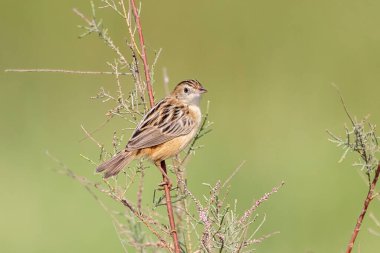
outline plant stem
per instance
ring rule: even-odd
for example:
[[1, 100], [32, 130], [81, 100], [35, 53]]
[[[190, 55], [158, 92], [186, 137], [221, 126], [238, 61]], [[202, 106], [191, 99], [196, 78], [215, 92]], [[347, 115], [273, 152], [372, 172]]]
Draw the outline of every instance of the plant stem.
[[[154, 98], [149, 69], [149, 65], [148, 65], [142, 29], [137, 9], [135, 4], [135, 0], [131, 0], [131, 3], [135, 19], [135, 20], [139, 35], [141, 51], [141, 57], [143, 62], [147, 88], [150, 102], [150, 106], [153, 107], [154, 105]], [[168, 181], [168, 178], [163, 174], [165, 196], [166, 200], [167, 211], [170, 227], [171, 234], [173, 239], [175, 253], [180, 253], [180, 249], [179, 244], [175, 223], [171, 198], [171, 187]], [[161, 166], [162, 170], [167, 174], [167, 171], [165, 161], [161, 161]]]
[[380, 173], [380, 163], [375, 171], [375, 175], [370, 186], [368, 193], [364, 202], [363, 208], [358, 218], [350, 240], [347, 247], [346, 252], [346, 253], [350, 253], [352, 250], [356, 239], [358, 234], [359, 233], [361, 228], [362, 222], [367, 211], [368, 207], [370, 203], [373, 199], [373, 194], [374, 196], [375, 189]]
[[149, 66], [147, 60], [146, 52], [145, 48], [144, 39], [142, 31], [142, 27], [140, 21], [139, 15], [134, 0], [131, 0], [134, 15], [136, 24], [138, 30], [140, 42], [141, 52], [141, 57], [143, 61], [145, 77], [146, 77], [147, 86], [150, 102], [151, 107], [153, 107], [154, 103], [154, 97], [153, 92], [150, 75]]
[[[103, 71], [84, 71], [74, 70], [56, 69], [6, 69], [5, 72], [51, 72], [56, 73], [75, 74], [92, 74], [96, 75], [101, 74], [109, 75], [113, 75], [117, 74], [115, 72]], [[120, 75], [130, 75], [130, 73], [117, 73]]]
[[[169, 182], [167, 177], [163, 175], [163, 179], [165, 183], [164, 187], [165, 193], [166, 202], [167, 210], [170, 226], [171, 231], [170, 232], [173, 238], [174, 246], [175, 253], [179, 253], [180, 251], [179, 243], [176, 228], [173, 211], [171, 197], [171, 186]], [[161, 161], [161, 167], [164, 172], [167, 173], [166, 165], [165, 161]]]

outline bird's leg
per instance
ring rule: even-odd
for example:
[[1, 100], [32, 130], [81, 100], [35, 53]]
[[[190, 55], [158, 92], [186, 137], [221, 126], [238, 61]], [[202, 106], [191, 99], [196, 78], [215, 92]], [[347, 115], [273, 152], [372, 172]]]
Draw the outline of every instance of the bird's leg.
[[167, 174], [166, 165], [165, 166], [164, 161], [159, 161], [155, 162], [155, 164], [158, 168], [162, 174], [163, 176], [164, 181], [158, 186], [161, 186], [168, 185], [168, 186], [170, 189], [172, 185], [170, 180]]

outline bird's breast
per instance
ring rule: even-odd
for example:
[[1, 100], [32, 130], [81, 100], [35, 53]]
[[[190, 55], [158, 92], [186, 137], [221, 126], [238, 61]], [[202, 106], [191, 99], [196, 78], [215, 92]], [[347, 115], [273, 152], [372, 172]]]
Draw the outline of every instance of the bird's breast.
[[171, 140], [159, 145], [152, 147], [146, 148], [142, 151], [143, 155], [152, 160], [153, 161], [160, 161], [165, 160], [178, 154], [184, 149], [185, 149], [192, 140], [196, 135], [198, 131], [201, 121], [201, 112], [198, 106], [189, 106], [189, 112], [192, 118], [196, 123], [194, 128], [187, 134], [174, 138]]

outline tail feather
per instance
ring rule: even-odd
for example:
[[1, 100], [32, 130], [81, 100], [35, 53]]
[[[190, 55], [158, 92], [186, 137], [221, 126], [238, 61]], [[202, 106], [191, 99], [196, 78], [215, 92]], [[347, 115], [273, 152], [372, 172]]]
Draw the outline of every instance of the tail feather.
[[103, 163], [99, 166], [97, 167], [96, 172], [104, 172], [104, 178], [108, 178], [112, 176], [117, 175], [126, 165], [132, 161], [134, 157], [133, 152], [123, 150], [109, 160]]

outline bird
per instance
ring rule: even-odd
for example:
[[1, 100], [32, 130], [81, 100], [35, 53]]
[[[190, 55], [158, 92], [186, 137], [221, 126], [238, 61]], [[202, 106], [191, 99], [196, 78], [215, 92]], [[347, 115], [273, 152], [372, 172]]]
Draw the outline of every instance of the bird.
[[144, 116], [132, 134], [124, 149], [120, 151], [110, 159], [104, 162], [96, 168], [96, 172], [103, 173], [103, 178], [108, 178], [116, 175], [134, 159], [143, 158], [147, 158], [153, 162], [162, 173], [165, 178], [169, 180], [167, 175], [161, 167], [161, 162], [178, 154], [187, 146], [196, 135], [201, 123], [202, 116], [200, 108], [200, 101], [203, 93], [208, 91], [196, 80], [184, 80], [176, 85], [173, 91], [166, 97], [154, 105]]

